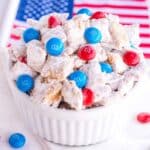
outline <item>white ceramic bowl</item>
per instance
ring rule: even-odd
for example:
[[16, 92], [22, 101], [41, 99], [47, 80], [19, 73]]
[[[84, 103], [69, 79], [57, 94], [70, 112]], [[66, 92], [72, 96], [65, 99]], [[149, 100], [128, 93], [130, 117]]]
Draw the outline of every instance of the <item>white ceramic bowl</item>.
[[3, 69], [5, 73], [16, 104], [20, 112], [29, 128], [35, 133], [40, 136], [52, 142], [61, 144], [66, 145], [75, 146], [88, 145], [93, 144], [104, 141], [109, 139], [122, 130], [126, 125], [128, 118], [128, 106], [133, 99], [136, 92], [134, 92], [127, 97], [123, 98], [118, 101], [113, 103], [110, 105], [105, 107], [101, 107], [85, 110], [80, 111], [66, 110], [54, 108], [49, 107], [43, 104], [36, 104], [31, 101], [29, 96], [21, 92], [16, 88], [15, 84], [11, 79], [9, 71], [9, 59], [7, 49], [2, 49], [2, 47], [0, 52]]

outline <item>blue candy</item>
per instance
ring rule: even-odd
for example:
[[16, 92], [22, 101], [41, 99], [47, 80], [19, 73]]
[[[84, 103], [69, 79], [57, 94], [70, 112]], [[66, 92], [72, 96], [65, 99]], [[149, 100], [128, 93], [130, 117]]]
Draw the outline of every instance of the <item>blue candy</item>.
[[102, 38], [102, 34], [101, 33], [97, 28], [93, 27], [90, 27], [86, 29], [84, 33], [84, 37], [88, 43], [93, 44], [101, 42]]
[[106, 63], [100, 63], [101, 71], [106, 73], [110, 73], [113, 72], [112, 66], [110, 64]]
[[9, 138], [9, 141], [8, 141], [11, 147], [14, 148], [20, 148], [24, 146], [26, 141], [25, 136], [20, 133], [16, 133], [12, 134]]
[[85, 8], [80, 9], [77, 13], [78, 14], [85, 14], [89, 16], [93, 15], [92, 14], [92, 13], [89, 9]]
[[34, 85], [34, 81], [32, 77], [30, 75], [24, 74], [22, 75], [20, 75], [17, 80], [16, 83], [18, 89], [23, 92], [30, 92], [31, 90], [32, 88], [33, 90]]
[[51, 39], [47, 41], [46, 46], [47, 53], [50, 55], [55, 56], [61, 55], [64, 49], [64, 44], [61, 39], [57, 38], [51, 38]]
[[74, 80], [76, 84], [79, 88], [84, 88], [86, 86], [88, 78], [86, 74], [84, 72], [80, 71], [75, 71], [69, 75], [68, 78], [70, 80]]
[[40, 35], [40, 31], [36, 29], [32, 28], [29, 28], [25, 30], [23, 34], [23, 38], [26, 43], [27, 43], [32, 40], [40, 40], [41, 36]]

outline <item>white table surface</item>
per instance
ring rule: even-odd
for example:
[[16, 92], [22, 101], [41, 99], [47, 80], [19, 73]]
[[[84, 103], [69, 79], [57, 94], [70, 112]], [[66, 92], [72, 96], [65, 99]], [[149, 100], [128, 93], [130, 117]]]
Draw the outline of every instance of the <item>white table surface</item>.
[[132, 110], [129, 117], [130, 119], [127, 128], [124, 132], [122, 136], [117, 135], [111, 140], [107, 142], [97, 145], [86, 147], [78, 148], [64, 147], [50, 143], [49, 143], [34, 135], [26, 128], [17, 111], [13, 103], [13, 99], [10, 92], [5, 79], [4, 75], [1, 70], [0, 73], [0, 138], [0, 150], [11, 150], [7, 142], [8, 138], [9, 135], [14, 132], [20, 132], [22, 133], [26, 136], [27, 140], [26, 146], [21, 150], [101, 150], [99, 149], [106, 150], [150, 150], [150, 123], [143, 125], [142, 125], [137, 122], [136, 121], [135, 117], [138, 112], [145, 111], [149, 111], [150, 113], [150, 94], [146, 89], [143, 95], [143, 99], [137, 101]]

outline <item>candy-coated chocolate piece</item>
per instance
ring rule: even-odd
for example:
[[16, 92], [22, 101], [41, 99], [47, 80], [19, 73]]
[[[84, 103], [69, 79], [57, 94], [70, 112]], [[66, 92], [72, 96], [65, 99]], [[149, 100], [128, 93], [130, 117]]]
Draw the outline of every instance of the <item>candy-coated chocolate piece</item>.
[[32, 28], [30, 28], [26, 29], [23, 33], [23, 38], [26, 43], [30, 42], [32, 40], [40, 40], [41, 36], [40, 35], [40, 31], [36, 29]]
[[13, 148], [22, 148], [25, 144], [26, 140], [24, 135], [20, 133], [15, 133], [10, 136], [8, 141], [10, 146]]
[[68, 76], [68, 79], [71, 80], [75, 81], [76, 85], [80, 88], [84, 88], [86, 86], [88, 78], [86, 74], [84, 72], [77, 70], [79, 71], [75, 71]]
[[55, 38], [51, 38], [51, 39], [47, 41], [46, 45], [46, 49], [48, 54], [53, 56], [57, 56], [61, 55], [64, 49], [64, 44], [61, 39], [54, 37]]
[[92, 13], [89, 9], [85, 8], [80, 9], [77, 13], [78, 14], [85, 14], [89, 16], [93, 15], [92, 14]]
[[82, 59], [87, 61], [90, 60], [94, 59], [96, 55], [96, 53], [94, 49], [91, 45], [88, 45], [84, 46], [79, 49], [77, 54], [79, 58], [80, 57]]
[[87, 88], [85, 88], [82, 90], [83, 96], [83, 105], [87, 107], [92, 105], [94, 101], [94, 93], [91, 89]]
[[139, 55], [135, 52], [131, 51], [126, 51], [123, 56], [123, 59], [124, 63], [128, 65], [129, 66], [136, 66], [138, 63], [139, 65], [140, 59]]
[[90, 27], [86, 29], [84, 33], [84, 37], [88, 44], [89, 43], [91, 44], [100, 43], [102, 39], [102, 35], [100, 31], [100, 30], [95, 27]]
[[23, 92], [29, 92], [33, 89], [34, 85], [34, 80], [30, 75], [24, 74], [22, 75], [21, 75], [17, 78], [16, 83], [18, 89]]

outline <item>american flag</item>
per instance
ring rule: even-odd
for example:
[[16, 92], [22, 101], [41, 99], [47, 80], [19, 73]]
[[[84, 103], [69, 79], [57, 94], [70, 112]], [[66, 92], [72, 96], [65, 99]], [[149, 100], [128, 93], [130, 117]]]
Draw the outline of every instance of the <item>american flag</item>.
[[105, 11], [103, 12], [119, 15], [121, 24], [131, 24], [136, 23], [140, 24], [140, 33], [141, 41], [142, 41], [140, 46], [144, 53], [147, 58], [150, 58], [150, 0], [20, 0], [20, 2], [17, 13], [16, 18], [14, 22], [13, 28], [12, 30], [10, 43], [20, 39], [20, 37], [18, 36], [13, 32], [15, 28], [20, 27], [26, 27], [26, 19], [29, 18], [38, 19], [42, 16], [52, 12], [68, 12], [70, 15], [70, 17], [74, 14], [80, 9], [84, 7], [88, 8], [92, 11], [94, 12], [99, 10], [100, 11]]

